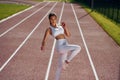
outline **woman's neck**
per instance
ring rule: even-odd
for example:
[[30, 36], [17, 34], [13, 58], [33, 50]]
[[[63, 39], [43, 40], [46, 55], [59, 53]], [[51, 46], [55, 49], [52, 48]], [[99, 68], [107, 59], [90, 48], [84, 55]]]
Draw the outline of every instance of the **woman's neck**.
[[57, 26], [57, 24], [54, 25], [50, 24], [52, 27], [56, 28]]

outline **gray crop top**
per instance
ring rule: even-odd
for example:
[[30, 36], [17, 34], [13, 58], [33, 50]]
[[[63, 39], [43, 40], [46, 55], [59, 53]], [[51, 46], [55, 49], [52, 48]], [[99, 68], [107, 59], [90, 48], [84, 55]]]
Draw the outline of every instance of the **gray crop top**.
[[55, 37], [61, 34], [64, 34], [64, 28], [63, 30], [62, 26], [57, 25], [57, 27], [55, 28], [51, 26], [50, 27], [52, 31], [52, 36]]

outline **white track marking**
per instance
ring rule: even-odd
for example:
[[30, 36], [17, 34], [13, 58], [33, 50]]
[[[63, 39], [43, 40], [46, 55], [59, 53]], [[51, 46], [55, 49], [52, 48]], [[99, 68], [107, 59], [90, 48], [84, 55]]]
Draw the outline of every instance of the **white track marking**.
[[52, 7], [46, 14], [38, 23], [35, 27], [25, 39], [14, 52], [10, 57], [11, 58], [7, 58], [9, 59], [4, 63], [0, 69], [0, 73], [10, 61], [16, 54], [25, 43], [30, 37], [33, 33], [39, 26], [41, 23], [46, 17], [55, 6], [57, 3], [55, 3]]
[[19, 12], [8, 17], [4, 19], [0, 20], [0, 24], [1, 23], [7, 20], [20, 14], [33, 8], [37, 6], [42, 3], [44, 2], [42, 2], [35, 5], [36, 6], [31, 6], [31, 7]]
[[10, 31], [15, 28], [23, 22], [35, 14], [42, 9], [50, 3], [46, 3], [44, 6], [39, 9], [28, 16], [20, 21], [20, 22], [16, 24], [1, 34], [0, 35], [1, 38], [3, 36]]
[[[48, 80], [50, 69], [51, 66], [54, 53], [55, 46], [56, 42], [56, 39], [54, 39], [53, 47], [52, 48], [51, 55], [49, 60], [48, 67], [46, 73], [45, 80]], [[64, 2], [63, 4], [60, 16], [58, 23], [59, 25], [62, 17], [62, 16], [64, 8]]]
[[75, 10], [73, 7], [72, 3], [71, 6], [76, 20], [76, 22], [77, 22], [80, 33], [81, 36], [86, 50], [90, 63], [94, 74], [96, 80], [99, 80], [97, 73], [92, 60], [91, 56], [86, 43], [85, 39], [83, 35], [83, 33], [78, 20]]

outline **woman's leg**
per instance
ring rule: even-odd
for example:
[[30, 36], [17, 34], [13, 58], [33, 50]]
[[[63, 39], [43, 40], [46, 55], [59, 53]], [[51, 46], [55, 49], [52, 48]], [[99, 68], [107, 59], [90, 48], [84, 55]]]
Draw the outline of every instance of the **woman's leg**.
[[67, 53], [63, 54], [60, 54], [60, 59], [59, 57], [58, 65], [56, 73], [56, 76], [55, 80], [59, 80], [61, 72], [65, 62], [66, 59], [67, 61]]
[[67, 45], [63, 48], [67, 51], [70, 51], [71, 53], [72, 54], [68, 57], [67, 62], [69, 62], [80, 52], [81, 48], [80, 46], [76, 45]]
[[[78, 54], [81, 49], [81, 47], [77, 45], [66, 45], [68, 46], [64, 46], [64, 52], [66, 53], [61, 54], [59, 60], [57, 69], [56, 73], [56, 77], [55, 80], [59, 80], [62, 69], [66, 60], [69, 62]], [[71, 51], [71, 55], [67, 58], [67, 52], [70, 51]]]

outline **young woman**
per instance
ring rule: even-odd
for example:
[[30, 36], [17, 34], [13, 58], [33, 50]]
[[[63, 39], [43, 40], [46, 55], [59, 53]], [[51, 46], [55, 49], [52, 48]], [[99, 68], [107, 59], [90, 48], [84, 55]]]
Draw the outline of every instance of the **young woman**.
[[[57, 25], [57, 17], [55, 13], [50, 13], [48, 17], [49, 18], [50, 26], [51, 27], [47, 28], [42, 42], [41, 50], [44, 50], [44, 47], [48, 36], [51, 35], [56, 39], [56, 49], [60, 55], [58, 66], [56, 73], [56, 77], [55, 80], [59, 80], [60, 74], [62, 69], [63, 69], [65, 70], [68, 65], [74, 57], [78, 54], [81, 49], [81, 47], [77, 45], [73, 45], [69, 44], [68, 43], [66, 39], [66, 37], [70, 37], [71, 35], [69, 31], [64, 22], [63, 21], [61, 25], [63, 26]], [[71, 52], [71, 55], [69, 57], [67, 56], [68, 52]]]

